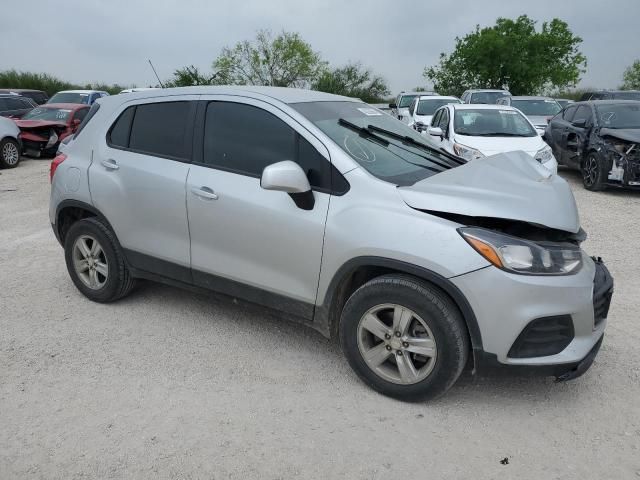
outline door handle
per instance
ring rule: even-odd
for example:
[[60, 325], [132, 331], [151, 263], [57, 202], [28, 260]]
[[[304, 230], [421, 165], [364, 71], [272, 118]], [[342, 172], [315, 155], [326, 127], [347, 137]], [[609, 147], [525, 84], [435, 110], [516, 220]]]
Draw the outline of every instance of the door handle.
[[109, 160], [102, 160], [101, 163], [104, 167], [110, 170], [118, 170], [119, 168], [116, 161], [112, 159], [107, 159]]
[[195, 187], [191, 189], [191, 192], [195, 195], [208, 200], [216, 200], [218, 199], [218, 195], [211, 189], [208, 187], [204, 186], [199, 188]]

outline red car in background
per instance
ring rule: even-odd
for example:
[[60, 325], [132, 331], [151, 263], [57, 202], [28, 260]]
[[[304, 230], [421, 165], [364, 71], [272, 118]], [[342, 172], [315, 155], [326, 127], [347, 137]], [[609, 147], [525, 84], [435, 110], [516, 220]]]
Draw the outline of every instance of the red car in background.
[[33, 109], [15, 122], [21, 131], [19, 136], [22, 141], [24, 154], [35, 157], [48, 156], [55, 156], [59, 145], [62, 140], [75, 132], [89, 110], [89, 105], [57, 103], [58, 104], [44, 104]]

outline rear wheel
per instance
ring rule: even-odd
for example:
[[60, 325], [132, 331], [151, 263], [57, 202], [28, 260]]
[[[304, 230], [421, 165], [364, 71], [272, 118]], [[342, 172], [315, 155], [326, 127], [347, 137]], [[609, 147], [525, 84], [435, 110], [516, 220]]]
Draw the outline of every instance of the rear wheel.
[[343, 350], [354, 371], [370, 386], [383, 394], [403, 400], [414, 401], [435, 398], [448, 390], [461, 374], [468, 357], [469, 346], [466, 328], [459, 312], [448, 296], [435, 287], [414, 277], [399, 275], [386, 275], [372, 280], [361, 287], [348, 299], [343, 311], [340, 326], [340, 338]]
[[581, 169], [585, 189], [592, 191], [600, 191], [606, 189], [606, 179], [608, 171], [600, 158], [595, 152], [591, 152], [582, 164]]
[[20, 155], [19, 146], [17, 142], [11, 138], [4, 138], [0, 143], [0, 167], [7, 168], [13, 168], [17, 166], [20, 160]]
[[74, 223], [70, 228], [65, 237], [65, 258], [69, 274], [76, 287], [88, 298], [94, 301], [104, 303], [116, 300], [128, 294], [134, 286], [134, 280], [127, 268], [114, 235], [106, 225], [97, 218], [87, 218]]

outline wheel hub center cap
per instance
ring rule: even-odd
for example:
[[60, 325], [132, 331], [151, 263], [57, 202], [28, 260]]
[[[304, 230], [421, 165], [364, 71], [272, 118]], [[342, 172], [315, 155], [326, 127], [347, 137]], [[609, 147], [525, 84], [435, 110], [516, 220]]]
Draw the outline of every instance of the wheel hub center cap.
[[402, 340], [399, 338], [395, 338], [395, 337], [390, 340], [390, 344], [391, 346], [394, 350], [398, 350], [402, 348]]

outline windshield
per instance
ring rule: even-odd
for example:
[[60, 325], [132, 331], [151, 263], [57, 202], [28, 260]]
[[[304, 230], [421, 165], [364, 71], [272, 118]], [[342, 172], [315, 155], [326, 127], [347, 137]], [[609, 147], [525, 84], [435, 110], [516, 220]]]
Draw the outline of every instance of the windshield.
[[599, 105], [596, 106], [600, 126], [606, 128], [629, 129], [636, 129], [640, 128], [640, 102], [636, 104], [621, 104]]
[[398, 106], [398, 108], [408, 108], [413, 100], [419, 95], [403, 95], [400, 100], [400, 102]]
[[454, 120], [454, 130], [456, 134], [472, 136], [505, 136], [530, 137], [538, 135], [536, 131], [524, 116], [519, 112], [514, 110], [492, 109], [465, 109], [455, 111]]
[[[369, 107], [364, 103], [348, 102], [312, 102], [291, 104], [291, 106], [312, 122], [363, 168], [378, 178], [400, 186], [411, 185], [430, 176], [458, 165], [451, 157], [437, 151], [434, 146], [424, 136], [390, 116]], [[407, 138], [404, 142], [394, 137], [395, 134]]]
[[88, 104], [89, 100], [89, 95], [90, 94], [86, 93], [59, 92], [49, 99], [48, 103], [69, 103], [84, 104]]
[[462, 103], [456, 99], [442, 99], [434, 98], [432, 99], [425, 99], [418, 102], [416, 114], [419, 115], [433, 115], [438, 108], [445, 105], [453, 103]]
[[37, 107], [32, 110], [26, 114], [21, 118], [24, 120], [40, 120], [51, 121], [66, 122], [69, 117], [72, 111], [68, 109], [53, 108]]
[[628, 100], [640, 100], [640, 92], [638, 91], [619, 91], [621, 92], [616, 92], [613, 96], [613, 98], [617, 99]]
[[516, 108], [526, 115], [531, 116], [554, 116], [561, 110], [561, 106], [554, 100], [548, 99], [538, 99], [536, 100], [533, 99], [529, 100], [514, 100], [511, 102], [511, 106]]
[[479, 104], [496, 104], [499, 99], [510, 95], [506, 92], [499, 91], [497, 92], [476, 92], [471, 95], [470, 103]]

